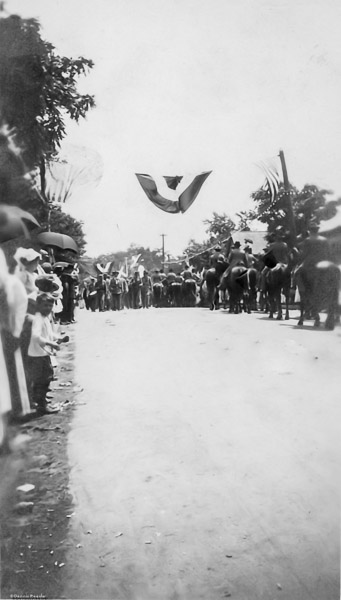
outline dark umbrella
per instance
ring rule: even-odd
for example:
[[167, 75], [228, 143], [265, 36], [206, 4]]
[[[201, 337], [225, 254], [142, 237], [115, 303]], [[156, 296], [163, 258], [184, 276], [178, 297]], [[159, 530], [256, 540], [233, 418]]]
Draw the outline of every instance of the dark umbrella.
[[38, 221], [28, 212], [16, 206], [0, 204], [0, 243], [2, 243], [23, 235], [26, 237], [30, 237], [29, 230], [39, 226]]
[[65, 250], [69, 250], [78, 253], [79, 251], [76, 242], [68, 235], [55, 232], [44, 232], [37, 235], [37, 240], [42, 244], [46, 246], [51, 247], [59, 248]]

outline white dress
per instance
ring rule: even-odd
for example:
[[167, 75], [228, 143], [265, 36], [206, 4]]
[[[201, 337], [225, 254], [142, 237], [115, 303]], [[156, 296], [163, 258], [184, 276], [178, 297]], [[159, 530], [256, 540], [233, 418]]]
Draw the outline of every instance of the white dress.
[[[0, 328], [5, 331], [10, 332], [14, 338], [19, 338], [23, 327], [27, 309], [28, 299], [24, 284], [17, 276], [9, 274], [5, 258], [0, 248], [0, 290], [2, 289], [5, 306], [3, 304], [2, 318], [0, 317]], [[30, 406], [22, 357], [20, 346], [14, 351], [13, 356], [14, 361], [21, 406], [21, 414], [26, 416], [30, 411]], [[3, 414], [12, 408], [11, 397], [8, 388], [10, 389], [8, 375], [6, 367], [3, 344], [1, 340], [0, 356], [1, 392], [1, 405], [0, 412]]]

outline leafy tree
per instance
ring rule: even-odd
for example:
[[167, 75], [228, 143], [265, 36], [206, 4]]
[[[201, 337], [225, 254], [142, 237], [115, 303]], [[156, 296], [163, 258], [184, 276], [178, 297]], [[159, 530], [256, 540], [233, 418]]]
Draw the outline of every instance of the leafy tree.
[[0, 20], [0, 119], [16, 130], [16, 138], [23, 151], [23, 160], [29, 169], [40, 167], [42, 188], [44, 192], [45, 163], [56, 154], [66, 133], [65, 116], [77, 121], [85, 117], [88, 110], [96, 104], [92, 95], [78, 93], [77, 88], [78, 77], [87, 73], [93, 66], [93, 62], [82, 57], [75, 59], [59, 56], [52, 44], [43, 40], [40, 34], [40, 25], [36, 19], [24, 19], [15, 15]]
[[237, 222], [236, 229], [239, 231], [250, 231], [250, 223], [257, 218], [254, 210], [251, 210], [247, 211], [241, 211], [238, 213], [236, 213], [236, 215], [239, 219], [238, 224]]
[[[307, 184], [300, 190], [291, 185], [290, 188], [290, 199], [292, 204], [294, 215], [296, 231], [297, 234], [305, 234], [309, 222], [313, 219], [319, 221], [332, 214], [335, 209], [335, 202], [328, 202], [327, 196], [332, 193], [329, 190], [321, 189], [314, 185]], [[288, 213], [288, 200], [283, 185], [281, 183], [277, 197], [274, 201], [271, 201], [270, 193], [262, 188], [251, 194], [256, 206], [254, 213], [256, 218], [267, 225], [269, 232], [274, 231], [277, 226], [281, 226], [290, 231], [290, 221]]]
[[143, 265], [147, 271], [152, 272], [156, 269], [161, 269], [162, 263], [162, 254], [160, 250], [152, 250], [136, 244], [131, 244], [127, 250], [112, 252], [100, 255], [93, 259], [94, 264], [105, 264], [108, 262], [113, 262], [116, 268], [125, 267], [126, 261], [127, 263], [128, 267], [133, 256], [141, 255], [139, 259], [138, 263]]
[[197, 242], [193, 239], [190, 239], [184, 251], [184, 255], [189, 255], [196, 254], [205, 250], [209, 248], [211, 245], [207, 240], [202, 242]]
[[[31, 196], [27, 196], [23, 198], [17, 204], [25, 210], [27, 210], [36, 217], [40, 225], [39, 231], [47, 231], [49, 222], [51, 226], [51, 231], [68, 235], [74, 239], [79, 249], [80, 256], [84, 254], [86, 244], [85, 235], [83, 229], [83, 223], [77, 220], [70, 215], [64, 212], [61, 207], [57, 205], [53, 206], [49, 206], [41, 201], [40, 198], [34, 195], [34, 189]], [[34, 236], [32, 233], [32, 238], [34, 241]], [[70, 254], [70, 258], [75, 256]]]
[[193, 239], [190, 239], [187, 246], [184, 250], [184, 254], [187, 256], [192, 257], [190, 263], [190, 264], [194, 266], [198, 269], [201, 269], [208, 264], [209, 254], [209, 249], [212, 244], [207, 240], [201, 242], [197, 242]]
[[[85, 239], [81, 223], [55, 206], [48, 205], [45, 199], [45, 175], [46, 163], [55, 156], [66, 133], [65, 118], [69, 117], [76, 121], [85, 117], [87, 112], [95, 104], [93, 96], [77, 93], [77, 85], [78, 77], [87, 73], [93, 66], [92, 61], [84, 58], [72, 59], [57, 55], [53, 45], [41, 39], [39, 23], [34, 19], [22, 19], [18, 16], [13, 15], [7, 18], [0, 19], [0, 121], [6, 124], [6, 131], [0, 132], [0, 161], [1, 165], [0, 202], [19, 205], [34, 214], [45, 230], [50, 222], [52, 231], [65, 233], [74, 238], [83, 254], [85, 245]], [[25, 172], [35, 169], [39, 169], [42, 194], [40, 197], [34, 189], [34, 180], [24, 176]]]
[[[59, 208], [53, 207], [51, 214], [51, 230], [55, 232], [62, 233], [71, 236], [75, 241], [79, 249], [80, 256], [84, 254], [85, 250], [86, 243], [85, 236], [83, 229], [83, 224], [79, 221], [74, 218], [70, 215], [64, 212]], [[41, 220], [40, 222], [41, 226], [42, 224]], [[43, 228], [46, 229], [46, 226]], [[72, 256], [74, 257], [74, 253]]]
[[230, 236], [232, 232], [236, 228], [235, 224], [228, 215], [224, 213], [220, 215], [213, 211], [213, 218], [204, 220], [203, 223], [207, 226], [206, 231], [209, 236], [209, 243], [212, 244]]
[[129, 258], [136, 255], [141, 254], [139, 261], [146, 269], [146, 270], [151, 272], [156, 269], [161, 269], [162, 263], [162, 252], [159, 250], [150, 250], [150, 247], [145, 248], [141, 246], [132, 243], [128, 249], [128, 254]]

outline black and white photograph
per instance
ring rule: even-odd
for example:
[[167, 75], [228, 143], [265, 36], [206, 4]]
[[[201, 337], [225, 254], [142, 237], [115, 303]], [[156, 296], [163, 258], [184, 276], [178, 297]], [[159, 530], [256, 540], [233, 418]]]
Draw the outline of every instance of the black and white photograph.
[[341, 3], [336, 0], [0, 0], [0, 599], [10, 600], [340, 600], [341, 131]]

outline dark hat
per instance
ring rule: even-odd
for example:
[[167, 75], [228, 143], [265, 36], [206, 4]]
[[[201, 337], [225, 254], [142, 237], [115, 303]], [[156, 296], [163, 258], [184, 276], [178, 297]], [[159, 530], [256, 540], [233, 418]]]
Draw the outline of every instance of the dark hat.
[[238, 241], [237, 241], [235, 242], [234, 243], [234, 247], [240, 247], [241, 245], [242, 244]]
[[50, 273], [52, 271], [52, 267], [51, 263], [47, 262], [43, 262], [45, 263], [41, 263], [43, 264], [41, 265], [43, 269], [46, 273]]
[[37, 295], [36, 303], [38, 305], [43, 302], [48, 301], [52, 303], [54, 303], [54, 298], [51, 293], [42, 292]]
[[47, 275], [45, 276], [40, 276], [36, 278], [35, 283], [36, 287], [42, 292], [45, 293], [50, 294], [53, 292], [58, 290], [59, 288], [58, 284], [54, 281], [52, 277], [51, 277]]
[[119, 274], [119, 271], [118, 270], [114, 270], [112, 273], [113, 275], [118, 274]]

